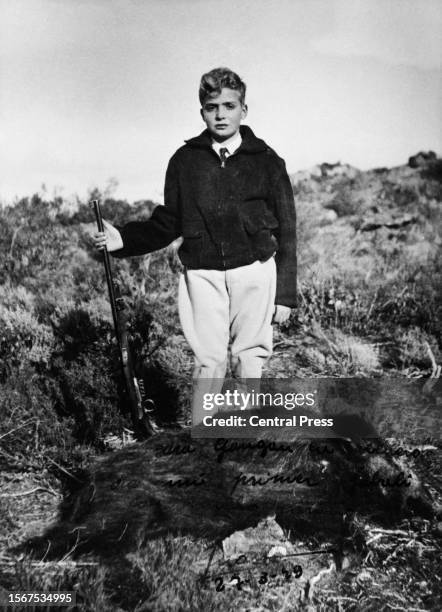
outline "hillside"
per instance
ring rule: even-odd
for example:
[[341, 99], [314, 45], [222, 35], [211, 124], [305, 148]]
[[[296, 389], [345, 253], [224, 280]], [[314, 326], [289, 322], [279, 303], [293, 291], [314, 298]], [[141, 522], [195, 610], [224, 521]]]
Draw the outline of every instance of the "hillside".
[[[292, 175], [299, 218], [300, 323], [311, 322], [317, 323], [337, 340], [345, 342], [344, 336], [356, 347], [363, 341], [362, 353], [366, 353], [367, 363], [360, 363], [363, 372], [379, 368], [384, 375], [413, 374], [431, 367], [427, 342], [434, 353], [437, 363], [441, 362], [441, 282], [442, 160], [430, 157], [415, 168], [413, 163], [391, 169], [381, 168], [363, 172], [344, 164], [326, 164]], [[356, 370], [350, 369], [347, 374], [354, 374]], [[342, 369], [333, 373], [342, 375]]]

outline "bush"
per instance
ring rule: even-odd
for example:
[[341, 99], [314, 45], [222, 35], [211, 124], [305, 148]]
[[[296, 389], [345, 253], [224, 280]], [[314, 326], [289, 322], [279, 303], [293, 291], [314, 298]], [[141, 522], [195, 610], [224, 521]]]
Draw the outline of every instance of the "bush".
[[47, 369], [54, 346], [54, 336], [50, 327], [39, 322], [32, 313], [25, 309], [18, 307], [11, 309], [0, 305], [0, 380], [4, 380], [13, 369], [20, 369], [30, 364], [36, 364]]

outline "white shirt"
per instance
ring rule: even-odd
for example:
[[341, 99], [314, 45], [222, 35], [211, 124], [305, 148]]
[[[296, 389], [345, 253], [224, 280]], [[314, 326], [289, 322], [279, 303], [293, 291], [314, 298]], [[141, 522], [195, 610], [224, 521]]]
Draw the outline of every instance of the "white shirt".
[[239, 130], [238, 133], [226, 140], [222, 142], [218, 142], [212, 139], [212, 147], [220, 157], [220, 148], [227, 148], [227, 155], [231, 155], [238, 149], [241, 144], [242, 140]]

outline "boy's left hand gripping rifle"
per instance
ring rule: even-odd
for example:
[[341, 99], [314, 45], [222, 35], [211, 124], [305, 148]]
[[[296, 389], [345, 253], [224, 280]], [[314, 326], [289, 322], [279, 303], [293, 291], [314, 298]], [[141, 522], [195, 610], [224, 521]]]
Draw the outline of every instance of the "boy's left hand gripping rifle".
[[[122, 297], [116, 297], [116, 289], [112, 277], [109, 253], [105, 245], [103, 249], [103, 258], [115, 332], [123, 374], [125, 395], [129, 405], [131, 417], [136, 436], [144, 438], [160, 431], [153, 418], [154, 402], [146, 394], [143, 380], [135, 375], [126, 326], [126, 319], [123, 314], [124, 304]], [[91, 204], [94, 209], [99, 232], [103, 233], [104, 229], [99, 200], [92, 200]]]

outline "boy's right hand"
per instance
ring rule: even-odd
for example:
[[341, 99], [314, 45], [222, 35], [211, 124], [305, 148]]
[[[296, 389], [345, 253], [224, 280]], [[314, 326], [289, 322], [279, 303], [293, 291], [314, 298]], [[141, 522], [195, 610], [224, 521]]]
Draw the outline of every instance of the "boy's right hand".
[[103, 219], [104, 232], [96, 232], [93, 236], [95, 247], [101, 251], [106, 246], [109, 252], [115, 251], [120, 249], [124, 246], [122, 238], [120, 233], [118, 229], [108, 222]]

